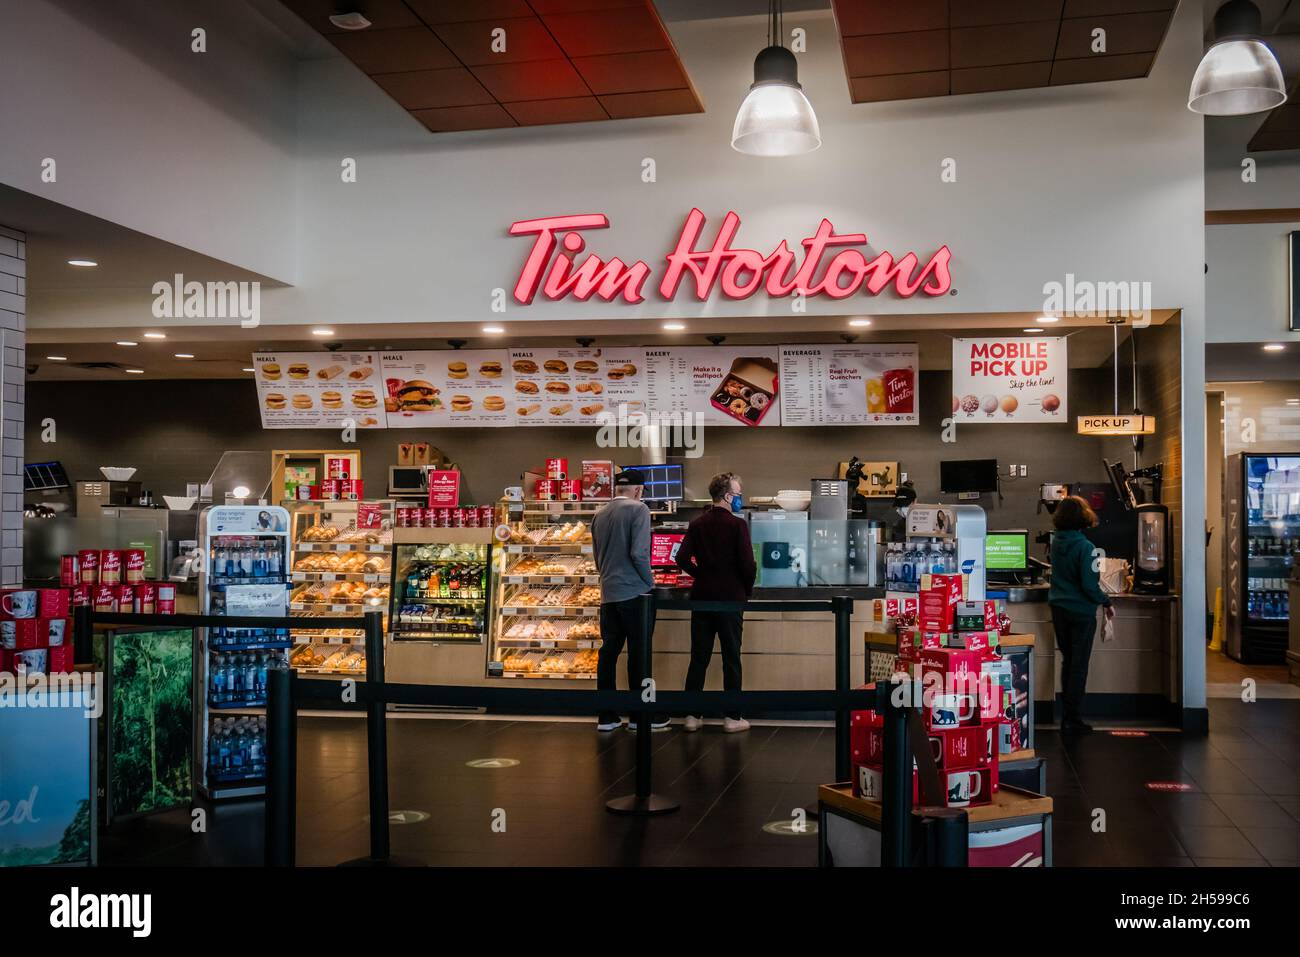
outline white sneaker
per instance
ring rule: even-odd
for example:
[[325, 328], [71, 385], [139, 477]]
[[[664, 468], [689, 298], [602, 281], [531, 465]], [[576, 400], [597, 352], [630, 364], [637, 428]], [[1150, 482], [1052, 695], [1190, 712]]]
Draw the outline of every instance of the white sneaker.
[[598, 722], [596, 728], [598, 732], [608, 732], [616, 730], [622, 726], [622, 720], [621, 719], [611, 722]]
[[696, 732], [700, 730], [703, 724], [702, 718], [695, 716], [687, 716], [683, 723], [684, 731], [689, 732]]
[[738, 733], [750, 730], [750, 725], [748, 721], [742, 718], [738, 719], [725, 718], [723, 729], [725, 733]]

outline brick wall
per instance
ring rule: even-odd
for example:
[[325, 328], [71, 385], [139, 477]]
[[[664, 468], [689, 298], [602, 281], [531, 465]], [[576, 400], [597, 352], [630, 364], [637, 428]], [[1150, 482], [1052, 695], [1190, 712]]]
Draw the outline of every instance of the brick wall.
[[0, 370], [3, 432], [0, 478], [0, 585], [21, 584], [23, 576], [22, 546], [25, 376], [25, 327], [26, 237], [24, 233], [0, 225], [0, 348], [3, 352], [3, 366]]

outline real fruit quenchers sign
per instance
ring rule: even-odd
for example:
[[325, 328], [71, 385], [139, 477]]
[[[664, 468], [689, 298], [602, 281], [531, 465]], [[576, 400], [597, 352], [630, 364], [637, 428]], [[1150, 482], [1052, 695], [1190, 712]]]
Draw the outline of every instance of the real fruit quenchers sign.
[[991, 337], [953, 340], [953, 381], [952, 414], [957, 422], [1003, 423], [1008, 422], [1069, 422], [1067, 407], [1068, 379], [1067, 340], [1063, 337]]

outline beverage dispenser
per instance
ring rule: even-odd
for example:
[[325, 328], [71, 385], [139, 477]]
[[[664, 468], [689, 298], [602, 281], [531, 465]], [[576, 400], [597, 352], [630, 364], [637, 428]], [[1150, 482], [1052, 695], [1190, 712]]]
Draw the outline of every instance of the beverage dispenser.
[[1162, 504], [1149, 503], [1136, 506], [1136, 535], [1133, 591], [1147, 594], [1165, 594], [1169, 593], [1172, 562], [1172, 539], [1168, 508]]

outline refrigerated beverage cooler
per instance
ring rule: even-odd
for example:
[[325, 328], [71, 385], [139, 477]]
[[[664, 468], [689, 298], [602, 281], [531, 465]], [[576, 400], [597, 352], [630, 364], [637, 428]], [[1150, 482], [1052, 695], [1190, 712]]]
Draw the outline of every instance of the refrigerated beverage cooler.
[[1300, 456], [1239, 453], [1229, 457], [1225, 479], [1224, 573], [1225, 651], [1235, 660], [1255, 664], [1281, 664], [1285, 661], [1290, 613], [1288, 587], [1294, 550], [1300, 547]]

